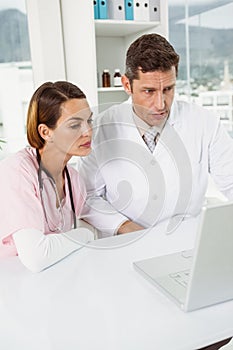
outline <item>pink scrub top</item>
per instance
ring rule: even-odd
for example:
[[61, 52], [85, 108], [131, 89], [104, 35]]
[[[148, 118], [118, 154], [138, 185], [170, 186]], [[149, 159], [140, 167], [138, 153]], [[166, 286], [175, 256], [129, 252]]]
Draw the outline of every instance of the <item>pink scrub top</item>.
[[[26, 148], [5, 159], [0, 162], [0, 192], [1, 196], [0, 205], [0, 258], [6, 256], [17, 255], [17, 253], [12, 236], [13, 233], [22, 229], [36, 229], [42, 231], [46, 234], [59, 232], [52, 231], [53, 227], [61, 218], [61, 210], [54, 205], [51, 205], [52, 201], [56, 199], [56, 195], [54, 190], [51, 186], [47, 186], [45, 180], [45, 190], [43, 190], [43, 202], [46, 210], [47, 220], [45, 217], [41, 199], [38, 177], [38, 164], [36, 154], [36, 150], [30, 147]], [[85, 186], [78, 173], [74, 168], [68, 165], [68, 169], [71, 181], [76, 216], [80, 215], [86, 196]], [[62, 232], [66, 232], [72, 228], [73, 218], [68, 185], [66, 177], [65, 184], [65, 188], [66, 196], [61, 203], [64, 227], [62, 225]], [[42, 177], [46, 176], [42, 171]]]

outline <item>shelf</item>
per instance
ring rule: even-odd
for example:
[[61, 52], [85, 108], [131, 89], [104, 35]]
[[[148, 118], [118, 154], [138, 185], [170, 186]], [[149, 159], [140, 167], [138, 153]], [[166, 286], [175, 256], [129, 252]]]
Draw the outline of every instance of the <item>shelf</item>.
[[124, 88], [122, 87], [111, 87], [103, 88], [104, 87], [96, 89], [99, 91], [97, 92], [111, 92], [124, 91]]
[[95, 28], [96, 36], [123, 36], [123, 37], [128, 35], [137, 33], [141, 31], [146, 30], [157, 26], [161, 23], [159, 22], [137, 21], [123, 20], [125, 21], [113, 20], [95, 20]]

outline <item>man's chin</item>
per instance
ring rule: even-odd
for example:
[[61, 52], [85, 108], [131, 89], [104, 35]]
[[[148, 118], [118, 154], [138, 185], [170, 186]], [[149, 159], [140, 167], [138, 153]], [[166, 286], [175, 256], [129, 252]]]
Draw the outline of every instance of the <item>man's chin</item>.
[[148, 124], [150, 124], [152, 126], [156, 126], [161, 127], [166, 123], [167, 117], [159, 118], [149, 115], [151, 116], [148, 119]]

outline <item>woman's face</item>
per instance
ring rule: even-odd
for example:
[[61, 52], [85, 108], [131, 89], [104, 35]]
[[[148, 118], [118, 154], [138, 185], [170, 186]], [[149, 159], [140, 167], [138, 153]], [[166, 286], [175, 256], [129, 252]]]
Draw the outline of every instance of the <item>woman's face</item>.
[[55, 147], [67, 157], [76, 156], [85, 156], [89, 154], [91, 150], [91, 141], [92, 131], [91, 127], [92, 123], [92, 113], [86, 99], [78, 99], [74, 98], [67, 101], [61, 105], [61, 116], [58, 121], [55, 129], [50, 130], [53, 147]]

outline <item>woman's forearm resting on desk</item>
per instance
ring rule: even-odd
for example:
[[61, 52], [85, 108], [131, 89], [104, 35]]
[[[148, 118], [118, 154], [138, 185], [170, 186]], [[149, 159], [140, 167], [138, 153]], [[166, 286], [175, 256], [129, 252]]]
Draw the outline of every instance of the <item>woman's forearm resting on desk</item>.
[[117, 234], [123, 234], [135, 231], [142, 230], [145, 228], [141, 226], [136, 223], [132, 222], [134, 221], [127, 220], [129, 221], [125, 221], [119, 228], [117, 232]]
[[84, 245], [94, 239], [94, 234], [86, 228], [77, 228], [65, 233], [55, 234], [50, 234], [46, 235], [40, 231], [35, 229], [23, 229], [18, 231], [13, 234], [14, 241], [17, 249], [18, 255], [21, 261], [27, 268], [33, 272], [39, 272], [55, 263], [76, 250], [80, 249]]

